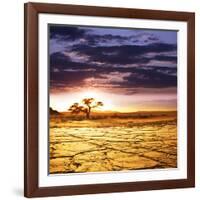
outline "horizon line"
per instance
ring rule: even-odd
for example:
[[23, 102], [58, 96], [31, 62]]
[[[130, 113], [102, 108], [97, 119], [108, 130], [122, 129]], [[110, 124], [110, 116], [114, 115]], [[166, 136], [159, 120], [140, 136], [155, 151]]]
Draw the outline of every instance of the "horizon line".
[[[147, 112], [177, 112], [177, 108], [176, 110], [172, 109], [171, 110], [169, 109], [165, 110], [140, 110], [127, 112], [126, 110], [126, 112], [118, 111], [114, 110], [116, 111], [109, 110], [99, 111], [101, 110], [97, 111], [92, 111], [92, 113], [108, 113], [106, 112], [113, 113], [132, 113]], [[49, 109], [51, 108], [52, 110], [57, 112], [60, 113], [72, 113], [69, 111], [60, 111], [56, 110], [51, 107], [49, 107]]]

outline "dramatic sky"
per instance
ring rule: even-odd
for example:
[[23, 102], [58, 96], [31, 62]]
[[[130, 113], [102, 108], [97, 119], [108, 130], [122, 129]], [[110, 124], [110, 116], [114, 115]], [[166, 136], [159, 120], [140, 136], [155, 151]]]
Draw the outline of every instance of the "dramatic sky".
[[112, 110], [126, 112], [152, 110], [176, 110], [177, 92], [177, 31], [167, 31], [144, 29], [131, 29], [96, 27], [70, 26], [62, 26], [50, 25], [49, 30], [50, 90], [50, 106], [59, 111], [66, 111], [72, 103], [81, 101], [83, 98], [92, 97], [104, 102], [103, 110]]

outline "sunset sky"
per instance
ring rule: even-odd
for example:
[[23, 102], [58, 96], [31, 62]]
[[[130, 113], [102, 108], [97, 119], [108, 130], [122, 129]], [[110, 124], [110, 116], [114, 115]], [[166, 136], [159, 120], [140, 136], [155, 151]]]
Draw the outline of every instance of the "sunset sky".
[[108, 110], [124, 112], [159, 110], [176, 110], [177, 96], [177, 31], [165, 31], [145, 29], [130, 29], [97, 27], [67, 26], [49, 25], [49, 32], [50, 86], [50, 106], [54, 109], [60, 111], [66, 111], [73, 102], [79, 102], [84, 98], [94, 98], [104, 103], [103, 110]]

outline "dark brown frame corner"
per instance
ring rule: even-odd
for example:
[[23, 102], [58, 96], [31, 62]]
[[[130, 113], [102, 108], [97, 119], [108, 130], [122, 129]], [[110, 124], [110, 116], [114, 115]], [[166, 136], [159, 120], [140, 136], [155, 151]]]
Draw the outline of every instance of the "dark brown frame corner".
[[[74, 195], [98, 193], [119, 192], [145, 190], [164, 189], [190, 187], [194, 187], [195, 183], [195, 17], [194, 13], [182, 12], [134, 9], [82, 6], [54, 4], [32, 3], [25, 3], [24, 32], [25, 43], [24, 47], [25, 51], [24, 60], [24, 137], [25, 135], [24, 144], [24, 196], [29, 197], [56, 196], [61, 195]], [[169, 180], [154, 181], [132, 182], [101, 184], [67, 186], [47, 187], [39, 187], [38, 182], [38, 17], [39, 13], [65, 14], [78, 15], [115, 17], [128, 18], [147, 19], [162, 20], [185, 21], [188, 25], [188, 53], [187, 57], [188, 63], [187, 69], [188, 87], [187, 105], [188, 107], [187, 116], [187, 156], [187, 179]]]

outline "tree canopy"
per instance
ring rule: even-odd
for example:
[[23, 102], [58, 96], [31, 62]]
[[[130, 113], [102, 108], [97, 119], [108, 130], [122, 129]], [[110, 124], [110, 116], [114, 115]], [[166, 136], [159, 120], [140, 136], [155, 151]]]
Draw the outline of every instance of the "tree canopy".
[[90, 119], [91, 111], [92, 109], [103, 106], [103, 103], [101, 101], [97, 101], [93, 98], [84, 98], [81, 103], [76, 103], [72, 104], [68, 110], [73, 114], [85, 113], [86, 114], [86, 118], [89, 119]]

